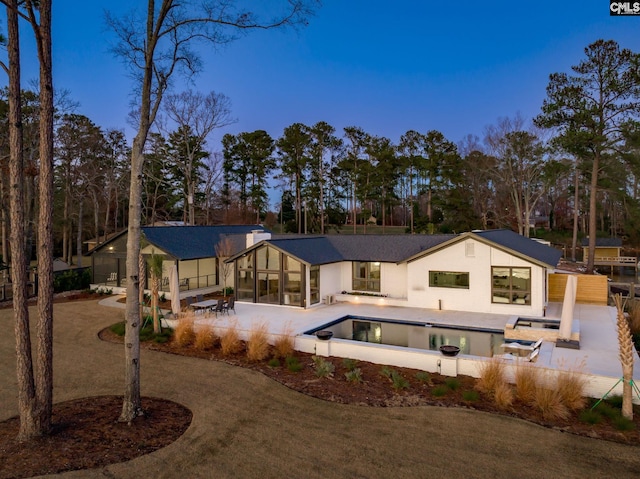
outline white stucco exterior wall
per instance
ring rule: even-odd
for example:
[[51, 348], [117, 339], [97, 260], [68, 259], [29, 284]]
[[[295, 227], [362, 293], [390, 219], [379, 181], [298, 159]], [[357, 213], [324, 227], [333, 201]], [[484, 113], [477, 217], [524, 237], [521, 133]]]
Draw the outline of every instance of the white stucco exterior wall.
[[[502, 314], [542, 316], [546, 299], [546, 269], [476, 240], [469, 239], [451, 245], [445, 248], [411, 262], [407, 266], [407, 286], [408, 306], [425, 308], [454, 310]], [[526, 267], [531, 269], [531, 305], [492, 303], [491, 285], [491, 266], [518, 267]], [[429, 287], [429, 271], [469, 272], [469, 289], [436, 287]]]

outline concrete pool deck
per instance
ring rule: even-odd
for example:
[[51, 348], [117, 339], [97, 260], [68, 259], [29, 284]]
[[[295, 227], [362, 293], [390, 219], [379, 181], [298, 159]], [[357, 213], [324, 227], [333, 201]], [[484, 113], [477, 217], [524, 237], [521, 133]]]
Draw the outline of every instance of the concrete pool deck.
[[[290, 333], [306, 341], [307, 347], [315, 338], [301, 335], [305, 332], [348, 315], [408, 321], [419, 323], [435, 323], [467, 327], [503, 330], [511, 316], [496, 314], [383, 306], [342, 302], [305, 309], [262, 304], [235, 302], [236, 315], [232, 312], [228, 315], [196, 315], [196, 324], [223, 328], [235, 322], [243, 338], [259, 324], [265, 324], [269, 333], [275, 335], [282, 334], [289, 328]], [[580, 350], [555, 347], [554, 342], [544, 341], [536, 364], [551, 369], [572, 369], [585, 373], [593, 384], [592, 396], [602, 395], [615, 385], [623, 374], [618, 356], [618, 343], [616, 327], [616, 309], [611, 307], [576, 304], [573, 317], [580, 321]], [[559, 319], [562, 303], [551, 303], [547, 310], [547, 319]], [[640, 386], [640, 358], [636, 355], [634, 367], [634, 381]], [[115, 296], [103, 300], [101, 304], [122, 307]], [[622, 390], [619, 383], [614, 393]], [[424, 350], [421, 354], [436, 354]], [[640, 399], [636, 396], [635, 401], [640, 403]]]

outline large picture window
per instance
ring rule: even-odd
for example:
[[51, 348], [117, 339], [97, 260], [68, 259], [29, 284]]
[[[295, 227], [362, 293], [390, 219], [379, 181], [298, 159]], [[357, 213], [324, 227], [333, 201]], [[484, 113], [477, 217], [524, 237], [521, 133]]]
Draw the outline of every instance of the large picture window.
[[492, 303], [503, 303], [529, 305], [531, 304], [531, 268], [502, 267], [492, 267]]
[[380, 262], [353, 262], [353, 282], [352, 286], [354, 291], [380, 292]]
[[437, 271], [429, 271], [429, 286], [432, 287], [458, 288], [465, 289], [469, 289], [469, 272], [459, 272]]

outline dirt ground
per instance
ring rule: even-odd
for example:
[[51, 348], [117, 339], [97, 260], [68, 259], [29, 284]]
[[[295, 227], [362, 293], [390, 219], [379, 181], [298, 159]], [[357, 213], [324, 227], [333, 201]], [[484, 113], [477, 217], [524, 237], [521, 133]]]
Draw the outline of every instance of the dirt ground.
[[[478, 403], [459, 408], [402, 405], [447, 403], [455, 394], [428, 403], [420, 399], [428, 386], [417, 384], [405, 370], [412, 387], [399, 395], [386, 385], [387, 398], [376, 396], [377, 407], [363, 406], [363, 397], [374, 397], [373, 378], [379, 376], [379, 366], [360, 364], [365, 382], [361, 384], [341, 383], [344, 365], [337, 362], [333, 379], [315, 377], [306, 357], [300, 358], [310, 371], [292, 374], [283, 367], [268, 368], [262, 372], [221, 362], [148, 350], [142, 352], [142, 394], [147, 397], [168, 400], [188, 408], [194, 416], [186, 432], [170, 445], [132, 460], [81, 471], [63, 473], [64, 477], [393, 477], [429, 477], [445, 474], [454, 477], [512, 477], [515, 469], [519, 477], [633, 477], [640, 474], [640, 456], [638, 447], [574, 435], [510, 417], [478, 411]], [[61, 404], [72, 399], [120, 395], [123, 389], [123, 346], [98, 339], [97, 332], [122, 318], [121, 311], [97, 305], [97, 301], [60, 303], [55, 306], [55, 402]], [[0, 335], [0, 376], [4, 381], [0, 392], [0, 422], [16, 415], [15, 348], [12, 334]], [[9, 332], [12, 328], [11, 310], [0, 310], [0, 323]], [[364, 386], [367, 393], [358, 392], [351, 398], [343, 396], [350, 386]], [[333, 390], [332, 402], [307, 396]], [[0, 458], [0, 477], [12, 477], [9, 471], [3, 470]], [[305, 395], [291, 390], [295, 382]], [[120, 410], [111, 416], [114, 422]]]

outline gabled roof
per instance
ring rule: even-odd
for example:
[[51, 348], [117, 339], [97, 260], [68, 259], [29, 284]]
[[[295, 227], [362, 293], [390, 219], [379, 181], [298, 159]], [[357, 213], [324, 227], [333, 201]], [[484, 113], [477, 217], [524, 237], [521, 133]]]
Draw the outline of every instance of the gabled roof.
[[421, 252], [407, 259], [407, 261], [412, 261], [442, 249], [452, 244], [472, 238], [507, 252], [523, 259], [543, 266], [552, 267], [556, 266], [562, 255], [560, 251], [554, 248], [550, 247], [506, 229], [497, 229], [495, 230], [486, 230], [463, 233], [448, 242], [440, 244], [429, 250]]
[[[596, 247], [622, 247], [622, 238], [596, 238]], [[582, 246], [588, 246], [589, 242], [589, 238], [585, 236], [581, 241]]]
[[[410, 256], [455, 237], [455, 235], [324, 235], [320, 236], [282, 235], [274, 235], [271, 239], [263, 241], [307, 264], [316, 265], [325, 264], [343, 261], [368, 261], [399, 262]], [[256, 249], [262, 243], [258, 243], [248, 250]], [[229, 261], [236, 259], [232, 257]]]
[[473, 232], [469, 234], [478, 236], [498, 245], [503, 249], [520, 256], [524, 256], [537, 262], [553, 267], [557, 266], [559, 261], [562, 256], [562, 252], [557, 249], [550, 247], [506, 229], [498, 229], [494, 230], [488, 230]]
[[[267, 231], [259, 225], [218, 225], [216, 226], [180, 226], [141, 227], [144, 237], [150, 243], [179, 260], [184, 260], [216, 257], [215, 246], [225, 237], [231, 237], [234, 249], [234, 253], [244, 248], [246, 244], [245, 235], [255, 230]], [[233, 235], [242, 235], [235, 237], [235, 242]]]
[[[146, 226], [141, 228], [144, 239], [153, 246], [179, 260], [186, 260], [216, 257], [215, 246], [226, 237], [231, 238], [232, 250], [232, 255], [246, 247], [246, 234], [256, 230], [268, 232], [268, 230], [259, 225], [216, 225], [214, 226]], [[92, 253], [99, 251], [112, 242], [127, 234], [127, 230], [125, 230], [94, 249]]]

